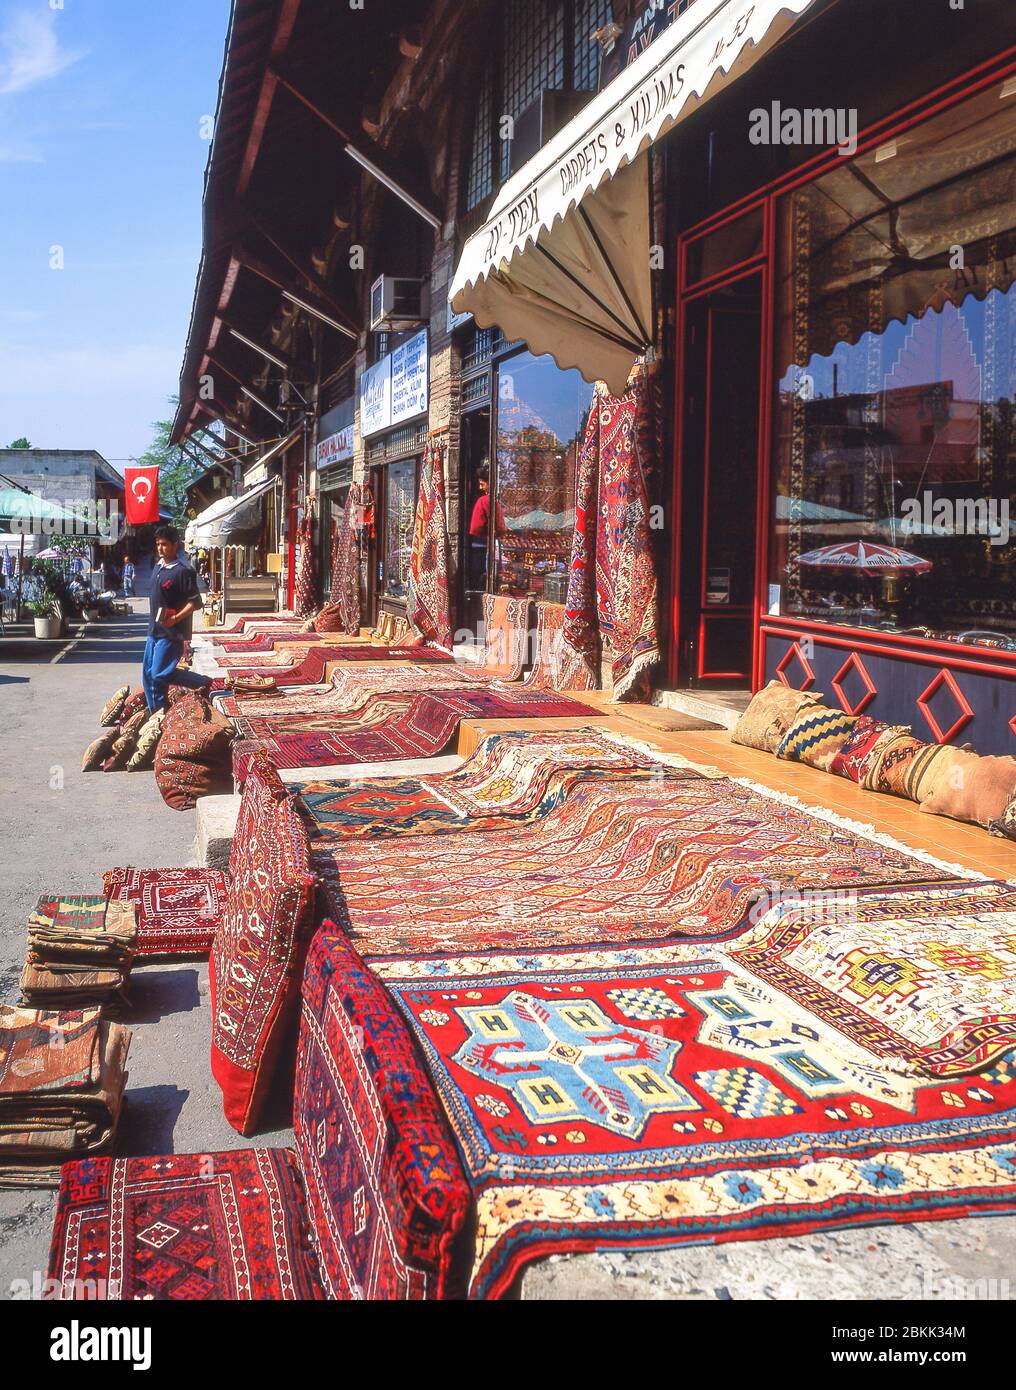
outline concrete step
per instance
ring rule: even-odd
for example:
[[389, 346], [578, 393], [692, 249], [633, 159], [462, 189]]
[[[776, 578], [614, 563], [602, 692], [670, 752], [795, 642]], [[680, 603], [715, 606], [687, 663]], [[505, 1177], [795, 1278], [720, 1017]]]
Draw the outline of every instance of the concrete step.
[[751, 700], [751, 692], [744, 690], [729, 690], [686, 689], [659, 691], [654, 698], [654, 705], [699, 718], [729, 730], [733, 729]]

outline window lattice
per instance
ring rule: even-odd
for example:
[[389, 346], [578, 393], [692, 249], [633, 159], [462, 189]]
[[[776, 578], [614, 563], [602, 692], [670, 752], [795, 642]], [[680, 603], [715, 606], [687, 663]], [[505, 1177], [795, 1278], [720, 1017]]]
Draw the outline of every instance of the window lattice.
[[474, 127], [472, 152], [467, 180], [466, 199], [466, 210], [472, 209], [493, 191], [493, 65], [488, 63], [481, 85]]
[[[546, 89], [561, 89], [565, 83], [565, 0], [553, 0], [549, 5], [543, 0], [505, 0], [504, 21], [504, 78], [503, 113], [516, 118]], [[504, 141], [501, 147], [501, 180], [509, 174], [511, 147], [510, 142]]]
[[575, 9], [573, 77], [574, 88], [578, 91], [592, 91], [597, 88], [601, 50], [596, 40], [592, 38], [592, 34], [613, 20], [613, 8], [611, 0], [576, 0]]

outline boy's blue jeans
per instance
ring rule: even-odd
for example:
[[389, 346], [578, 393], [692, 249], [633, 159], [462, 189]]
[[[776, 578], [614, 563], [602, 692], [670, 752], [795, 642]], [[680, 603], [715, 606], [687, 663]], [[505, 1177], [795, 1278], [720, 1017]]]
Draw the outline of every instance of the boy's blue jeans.
[[153, 712], [165, 705], [169, 685], [179, 685], [191, 689], [203, 689], [211, 685], [210, 679], [191, 671], [177, 671], [177, 666], [184, 653], [184, 640], [154, 630], [148, 637], [143, 659], [142, 682], [148, 709]]

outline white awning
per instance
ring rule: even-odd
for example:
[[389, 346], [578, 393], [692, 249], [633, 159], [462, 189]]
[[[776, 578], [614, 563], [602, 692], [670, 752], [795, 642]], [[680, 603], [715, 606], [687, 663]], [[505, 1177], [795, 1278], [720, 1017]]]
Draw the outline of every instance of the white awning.
[[814, 0], [698, 0], [504, 185], [484, 226], [468, 239], [452, 280], [450, 299], [454, 312], [472, 312], [479, 327], [497, 324], [510, 340], [523, 339], [535, 353], [550, 353], [561, 367], [577, 367], [588, 380], [604, 379], [615, 394], [623, 393], [633, 363], [652, 341], [647, 148], [692, 111], [746, 71], [784, 35]]
[[271, 461], [281, 453], [287, 450], [302, 433], [303, 426], [301, 424], [273, 445], [253, 464], [244, 473], [244, 486], [249, 486], [255, 481], [260, 482], [264, 480], [267, 468]]
[[185, 532], [185, 545], [188, 551], [197, 548], [218, 548], [226, 544], [239, 532], [252, 530], [260, 524], [263, 495], [278, 481], [274, 478], [262, 482], [249, 489], [238, 497], [225, 497], [218, 499], [189, 523]]

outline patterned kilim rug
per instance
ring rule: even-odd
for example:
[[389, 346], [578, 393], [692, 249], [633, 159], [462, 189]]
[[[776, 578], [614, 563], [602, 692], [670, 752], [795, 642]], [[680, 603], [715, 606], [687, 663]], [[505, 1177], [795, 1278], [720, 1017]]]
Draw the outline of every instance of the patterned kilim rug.
[[303, 632], [299, 627], [268, 634], [262, 634], [250, 639], [224, 639], [214, 643], [218, 654], [252, 653], [273, 651], [282, 643], [289, 647], [315, 643], [322, 640], [321, 635], [313, 632]]
[[607, 1247], [634, 1248], [800, 1235], [827, 1228], [1016, 1211], [1016, 1060], [1012, 1032], [985, 1045], [982, 1012], [1006, 1015], [1016, 986], [1016, 894], [1011, 885], [986, 885], [861, 894], [856, 919], [817, 908], [815, 928], [776, 912], [736, 947], [695, 943], [469, 957], [375, 962], [374, 970], [399, 1003], [414, 1030], [457, 1140], [475, 1200], [475, 1244], [470, 1291], [475, 1298], [502, 1295], [525, 1264], [538, 1257]]
[[240, 731], [251, 734], [244, 721], [264, 716], [287, 719], [296, 714], [322, 714], [340, 717], [358, 712], [370, 696], [422, 692], [485, 686], [485, 678], [473, 670], [456, 665], [429, 667], [415, 664], [391, 665], [377, 664], [338, 669], [333, 672], [330, 685], [321, 689], [294, 693], [285, 697], [285, 705], [280, 709], [278, 698], [239, 697], [223, 699], [220, 706], [224, 713], [237, 720]]
[[315, 846], [326, 847], [330, 841], [362, 836], [424, 835], [453, 831], [503, 829], [540, 820], [561, 803], [576, 785], [587, 779], [658, 779], [700, 776], [696, 770], [667, 767], [591, 728], [560, 731], [515, 731], [487, 736], [456, 772], [427, 778], [377, 779], [350, 786], [349, 781], [320, 781], [293, 785]]
[[314, 864], [333, 912], [368, 961], [385, 956], [479, 951], [509, 942], [518, 949], [662, 939], [672, 936], [724, 934], [739, 931], [754, 906], [795, 892], [847, 893], [861, 886], [955, 881], [965, 874], [815, 808], [803, 808], [726, 779], [691, 778], [658, 783], [581, 783], [538, 824], [506, 830], [362, 842], [352, 841], [314, 853]]
[[[569, 717], [596, 715], [589, 707], [552, 692], [451, 690], [434, 693], [413, 693], [369, 696], [358, 716], [347, 718], [329, 716], [295, 715], [281, 724], [290, 730], [301, 720], [317, 721], [323, 726], [319, 732], [286, 733], [281, 731], [256, 738], [277, 767], [299, 767], [418, 758], [439, 754], [451, 739], [462, 719]], [[250, 741], [242, 741], [234, 746], [234, 773], [239, 781], [244, 781]], [[253, 729], [274, 721], [243, 721]]]
[[303, 658], [287, 665], [254, 666], [227, 662], [230, 676], [256, 674], [273, 677], [283, 684], [318, 684], [325, 680], [325, 665], [338, 661], [378, 662], [411, 660], [415, 663], [425, 662], [429, 664], [453, 661], [451, 655], [433, 648], [419, 646], [409, 649], [366, 643], [344, 645], [327, 641], [312, 647]]

